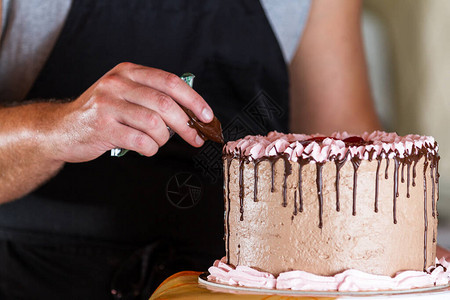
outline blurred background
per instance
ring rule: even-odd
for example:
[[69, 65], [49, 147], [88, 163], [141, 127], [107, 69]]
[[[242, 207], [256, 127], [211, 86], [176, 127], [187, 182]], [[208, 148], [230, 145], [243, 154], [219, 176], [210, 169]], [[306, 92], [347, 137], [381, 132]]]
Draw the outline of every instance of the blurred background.
[[439, 222], [438, 242], [450, 249], [450, 0], [364, 0], [363, 32], [372, 90], [378, 112], [386, 131], [395, 131], [402, 135], [413, 133], [434, 136], [439, 143], [441, 160], [439, 166], [440, 179]]

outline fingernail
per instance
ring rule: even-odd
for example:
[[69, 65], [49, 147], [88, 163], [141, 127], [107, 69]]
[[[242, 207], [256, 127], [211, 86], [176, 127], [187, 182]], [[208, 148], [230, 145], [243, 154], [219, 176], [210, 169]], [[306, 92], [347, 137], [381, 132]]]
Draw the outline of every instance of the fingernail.
[[204, 142], [204, 141], [198, 134], [195, 139], [196, 144], [198, 145], [202, 145]]
[[211, 110], [207, 108], [204, 108], [202, 112], [202, 115], [204, 119], [208, 122], [212, 121], [213, 117], [213, 114]]

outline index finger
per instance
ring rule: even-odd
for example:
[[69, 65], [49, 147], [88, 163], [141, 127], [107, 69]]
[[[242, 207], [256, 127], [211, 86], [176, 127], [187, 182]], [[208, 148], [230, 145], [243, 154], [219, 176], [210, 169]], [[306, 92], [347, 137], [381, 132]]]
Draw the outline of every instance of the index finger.
[[137, 65], [133, 65], [136, 67], [132, 67], [127, 71], [125, 71], [126, 76], [132, 80], [143, 85], [145, 85], [162, 92], [168, 95], [177, 102], [183, 106], [191, 110], [203, 122], [208, 123], [213, 120], [213, 114], [212, 110], [205, 100], [194, 90], [179, 77], [175, 74], [154, 68]]

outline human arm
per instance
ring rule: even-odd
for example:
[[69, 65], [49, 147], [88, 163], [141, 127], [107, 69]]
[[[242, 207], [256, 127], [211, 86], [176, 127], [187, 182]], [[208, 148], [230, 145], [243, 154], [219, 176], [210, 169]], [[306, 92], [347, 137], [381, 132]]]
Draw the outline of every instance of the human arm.
[[199, 147], [204, 143], [195, 130], [187, 126], [188, 118], [178, 103], [193, 111], [202, 122], [210, 122], [214, 115], [206, 102], [192, 89], [176, 75], [160, 70], [123, 62], [107, 73], [75, 100], [67, 102], [56, 101], [38, 102], [17, 106], [0, 108], [0, 203], [10, 201], [28, 193], [53, 176], [67, 162], [82, 162], [94, 159], [109, 150], [118, 147], [133, 150], [147, 156], [153, 156], [169, 138], [168, 125], [192, 146]]
[[341, 131], [345, 130], [352, 133], [358, 133], [380, 129], [380, 125], [374, 108], [370, 91], [362, 41], [360, 21], [361, 1], [314, 0], [311, 4], [310, 14], [303, 35], [296, 53], [290, 65], [291, 93], [291, 108], [290, 112], [291, 128], [293, 132], [329, 134], [334, 131]]

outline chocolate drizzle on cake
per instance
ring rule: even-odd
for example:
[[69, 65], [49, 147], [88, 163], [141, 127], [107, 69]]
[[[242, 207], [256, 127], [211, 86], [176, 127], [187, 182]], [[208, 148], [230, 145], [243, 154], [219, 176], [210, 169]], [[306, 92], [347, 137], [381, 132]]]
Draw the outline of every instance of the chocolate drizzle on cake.
[[396, 215], [397, 209], [397, 199], [399, 195], [398, 192], [398, 177], [399, 161], [400, 160], [395, 157], [394, 158], [394, 178], [393, 197], [393, 220], [394, 224], [397, 224], [397, 213]]
[[424, 198], [424, 261], [423, 270], [426, 270], [427, 262], [427, 239], [428, 227], [427, 206], [427, 190], [426, 173], [425, 175], [428, 162], [425, 155], [425, 160], [423, 170], [423, 178]]
[[257, 197], [258, 185], [258, 167], [259, 161], [254, 161], [254, 202], [256, 202], [258, 201]]
[[244, 215], [243, 217], [244, 211], [244, 207], [243, 209], [244, 201], [244, 187], [245, 189], [244, 182], [244, 173], [243, 175], [244, 169], [244, 159], [241, 157], [239, 161], [239, 188], [240, 208], [240, 221], [243, 221], [244, 219]]
[[292, 219], [295, 217], [293, 216], [296, 216], [298, 212], [297, 211], [297, 192], [295, 189], [294, 194], [294, 207]]
[[270, 158], [270, 156], [268, 159], [271, 165], [271, 191], [273, 194], [274, 190], [274, 166], [276, 162], [279, 159], [277, 158], [272, 158], [274, 157]]
[[[252, 161], [254, 178], [253, 189], [254, 202], [259, 202], [258, 169], [260, 162], [269, 162], [270, 172], [270, 193], [281, 193], [282, 197], [281, 207], [288, 207], [289, 194], [293, 199], [293, 209], [291, 220], [304, 210], [303, 179], [302, 173], [304, 165], [315, 164], [318, 211], [318, 227], [322, 229], [326, 222], [324, 218], [324, 190], [329, 188], [324, 187], [323, 176], [324, 165], [328, 161], [334, 161], [336, 174], [335, 185], [336, 212], [341, 212], [340, 188], [341, 170], [348, 161], [353, 166], [352, 215], [356, 215], [358, 204], [358, 171], [363, 159], [368, 161], [377, 160], [377, 164], [374, 181], [374, 212], [379, 213], [379, 196], [380, 186], [383, 176], [380, 172], [381, 164], [385, 161], [384, 180], [390, 180], [389, 172], [390, 160], [393, 159], [392, 182], [392, 210], [393, 224], [398, 224], [397, 205], [400, 184], [406, 184], [406, 197], [410, 198], [410, 185], [415, 188], [417, 175], [416, 168], [418, 161], [424, 158], [423, 171], [424, 207], [424, 270], [427, 265], [427, 246], [429, 222], [427, 200], [427, 174], [430, 174], [431, 181], [431, 210], [431, 215], [434, 219], [438, 216], [437, 209], [437, 202], [439, 198], [439, 182], [437, 144], [424, 143], [420, 146], [414, 146], [401, 154], [398, 150], [384, 148], [376, 154], [375, 149], [369, 147], [360, 151], [358, 147], [370, 145], [373, 141], [366, 141], [359, 137], [352, 137], [342, 140], [345, 144], [345, 152], [335, 155], [328, 154], [325, 161], [316, 161], [305, 149], [304, 156], [297, 156], [298, 172], [298, 185], [293, 188], [288, 187], [288, 178], [293, 174], [292, 169], [293, 161], [289, 160], [292, 155], [285, 152], [262, 156], [254, 159], [248, 154], [244, 155], [239, 149], [224, 151], [224, 162], [226, 166], [226, 184], [223, 189], [227, 192], [226, 230], [227, 261], [229, 264], [230, 228], [230, 171], [232, 159], [238, 159], [239, 187], [239, 204], [240, 220], [244, 221], [245, 181], [244, 183], [247, 165]], [[275, 176], [278, 169], [277, 163], [281, 158], [284, 162], [284, 171], [281, 189], [275, 189]], [[312, 149], [307, 146], [314, 142], [321, 145], [325, 138], [319, 137], [298, 142], [306, 149]], [[433, 230], [433, 244], [435, 241], [435, 234]], [[412, 167], [412, 182], [411, 179], [411, 165]], [[426, 172], [429, 165], [429, 173]], [[405, 176], [405, 165], [406, 167], [406, 179]]]
[[418, 159], [416, 159], [415, 161], [414, 159], [413, 170], [413, 175], [412, 186], [414, 187], [416, 186], [415, 179], [417, 175], [416, 172], [416, 166], [418, 162]]
[[432, 184], [432, 215], [434, 219], [436, 217], [435, 210], [435, 188], [434, 171], [434, 166], [433, 161], [431, 161], [430, 166], [430, 173]]
[[[275, 192], [275, 165], [279, 159], [283, 159], [285, 171], [284, 170], [283, 191], [283, 199], [282, 206], [285, 207], [287, 206], [287, 179], [292, 172], [292, 167], [287, 155], [279, 154], [278, 156], [272, 157], [267, 157], [262, 159], [254, 160], [254, 202], [257, 202], [258, 182], [258, 166], [260, 162], [264, 160], [268, 160], [270, 164], [271, 168], [271, 193]], [[240, 220], [243, 221], [244, 219], [244, 199], [245, 195], [244, 174], [244, 164], [249, 164], [250, 161], [248, 157], [244, 157], [241, 153], [238, 158], [239, 160], [239, 188], [240, 210]], [[229, 165], [234, 157], [230, 156], [227, 156], [227, 167], [229, 170]], [[230, 180], [227, 181], [228, 195], [229, 191]], [[229, 172], [228, 177], [229, 179]]]
[[286, 207], [287, 205], [287, 194], [286, 196], [287, 190], [287, 178], [292, 172], [292, 167], [287, 156], [288, 155], [282, 155], [282, 157], [284, 160], [284, 165], [285, 169], [284, 173], [283, 190], [283, 207]]
[[438, 169], [438, 164], [439, 166], [438, 162], [440, 158], [438, 155], [436, 158], [435, 156], [436, 161], [436, 165], [435, 169], [436, 171], [436, 175], [435, 180], [437, 188], [437, 199], [436, 201], [440, 200], [439, 199], [439, 179], [440, 175]]
[[399, 186], [399, 169], [401, 162], [399, 158], [395, 157], [394, 158], [394, 194], [395, 198], [398, 198], [399, 196], [398, 188]]
[[381, 157], [377, 157], [377, 166], [375, 180], [375, 195], [374, 212], [377, 213], [378, 213], [378, 201], [379, 183], [379, 171], [381, 163], [382, 158]]
[[410, 198], [410, 171], [411, 167], [411, 163], [410, 159], [407, 163], [407, 194], [407, 198]]
[[231, 204], [230, 195], [230, 170], [232, 159], [234, 157], [228, 156], [227, 155], [226, 160], [227, 179], [227, 202], [226, 219], [226, 232], [227, 236], [226, 243], [226, 254], [227, 262], [229, 265], [230, 261], [229, 249], [230, 237], [230, 213], [231, 209], [230, 204]]
[[355, 216], [356, 214], [356, 205], [357, 187], [357, 171], [360, 165], [361, 160], [356, 156], [351, 159], [351, 161], [354, 169], [353, 184], [353, 196], [352, 215]]
[[319, 223], [318, 227], [321, 228], [323, 227], [323, 187], [322, 174], [322, 170], [324, 163], [322, 163], [316, 162], [316, 180], [318, 197], [319, 205]]
[[385, 177], [386, 180], [389, 179], [388, 173], [389, 165], [389, 160], [387, 157], [386, 162]]
[[401, 183], [404, 183], [405, 182], [404, 175], [404, 170], [405, 164], [406, 164], [404, 160], [401, 162], [402, 169], [401, 167]]
[[298, 164], [299, 168], [299, 175], [298, 173], [299, 179], [298, 183], [299, 201], [299, 211], [300, 213], [303, 212], [303, 200], [302, 181], [302, 171], [303, 167], [307, 162], [304, 160], [299, 160]]
[[342, 160], [335, 158], [336, 174], [336, 181], [335, 185], [336, 191], [336, 211], [340, 212], [340, 207], [339, 194], [340, 194], [339, 190], [340, 172], [341, 169], [344, 165], [347, 159], [349, 152], [347, 152], [347, 154]]

